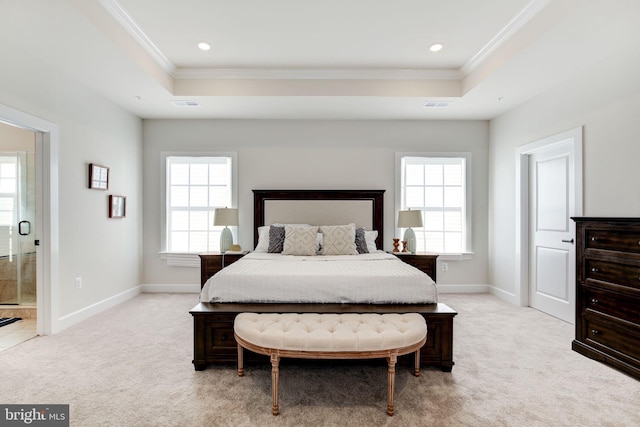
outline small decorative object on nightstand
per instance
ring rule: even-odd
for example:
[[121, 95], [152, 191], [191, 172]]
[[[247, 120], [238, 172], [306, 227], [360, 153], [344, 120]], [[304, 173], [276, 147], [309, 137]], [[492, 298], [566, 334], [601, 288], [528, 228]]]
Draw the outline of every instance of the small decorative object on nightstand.
[[393, 252], [399, 252], [399, 248], [398, 250], [399, 244], [399, 240], [401, 240], [397, 238], [393, 238]]
[[221, 233], [220, 242], [220, 252], [224, 253], [224, 252], [228, 251], [233, 244], [233, 236], [228, 226], [238, 226], [238, 210], [234, 208], [216, 208], [214, 216], [214, 226], [225, 226]]
[[407, 242], [407, 252], [416, 253], [416, 236], [412, 227], [423, 227], [422, 210], [406, 210], [400, 211], [398, 215], [398, 222], [397, 224], [398, 228], [406, 228], [403, 240]]

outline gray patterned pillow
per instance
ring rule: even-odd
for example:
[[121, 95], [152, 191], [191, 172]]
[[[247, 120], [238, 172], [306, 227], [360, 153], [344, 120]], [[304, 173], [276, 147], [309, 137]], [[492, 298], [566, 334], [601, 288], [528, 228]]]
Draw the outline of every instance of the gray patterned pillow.
[[318, 229], [317, 227], [309, 226], [295, 226], [285, 225], [285, 237], [282, 254], [285, 255], [312, 256], [316, 255], [316, 241]]
[[334, 226], [321, 226], [320, 229], [323, 235], [323, 255], [357, 255], [358, 253], [355, 242], [355, 224], [348, 224], [350, 225]]
[[285, 238], [285, 230], [284, 226], [271, 226], [269, 229], [269, 244], [267, 252], [270, 253], [280, 253], [283, 251], [283, 247]]
[[361, 228], [356, 228], [355, 233], [355, 239], [356, 249], [359, 254], [369, 253], [365, 236], [365, 232], [364, 228], [360, 227]]

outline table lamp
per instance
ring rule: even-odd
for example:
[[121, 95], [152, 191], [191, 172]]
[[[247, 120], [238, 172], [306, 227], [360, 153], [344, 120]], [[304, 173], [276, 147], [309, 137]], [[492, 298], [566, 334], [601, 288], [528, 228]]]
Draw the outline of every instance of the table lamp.
[[238, 226], [238, 209], [234, 208], [216, 208], [214, 214], [214, 226], [225, 226], [221, 233], [220, 240], [220, 252], [223, 253], [229, 250], [233, 243], [233, 236], [228, 226]]
[[406, 229], [403, 240], [407, 242], [407, 251], [413, 253], [416, 251], [416, 236], [412, 227], [423, 227], [422, 211], [418, 210], [407, 210], [399, 211], [397, 227]]

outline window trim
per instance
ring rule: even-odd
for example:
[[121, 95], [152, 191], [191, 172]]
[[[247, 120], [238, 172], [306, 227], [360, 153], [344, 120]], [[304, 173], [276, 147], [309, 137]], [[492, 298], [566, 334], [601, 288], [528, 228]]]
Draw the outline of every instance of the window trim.
[[[161, 190], [160, 205], [161, 248], [159, 252], [161, 258], [166, 260], [168, 266], [192, 267], [200, 267], [200, 260], [197, 253], [191, 252], [171, 252], [167, 250], [167, 198], [167, 157], [231, 157], [231, 207], [237, 207], [238, 203], [238, 152], [200, 151], [172, 151], [168, 152], [161, 152], [160, 179]], [[238, 240], [237, 232], [232, 230], [234, 234], [234, 240]]]
[[397, 226], [397, 212], [401, 211], [402, 201], [402, 158], [407, 157], [429, 157], [452, 158], [464, 158], [466, 166], [465, 175], [465, 217], [464, 221], [465, 225], [465, 250], [461, 253], [441, 253], [438, 259], [455, 261], [470, 259], [473, 254], [472, 247], [472, 220], [473, 216], [472, 183], [472, 152], [395, 152], [395, 201], [394, 206], [393, 227], [395, 236], [399, 236], [401, 230]]

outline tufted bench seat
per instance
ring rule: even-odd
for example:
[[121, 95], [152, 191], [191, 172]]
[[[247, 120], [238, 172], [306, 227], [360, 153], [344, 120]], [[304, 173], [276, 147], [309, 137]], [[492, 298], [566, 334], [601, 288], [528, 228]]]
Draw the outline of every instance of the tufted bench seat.
[[386, 358], [388, 362], [388, 401], [387, 412], [391, 417], [394, 413], [394, 404], [393, 400], [396, 362], [398, 356], [415, 352], [415, 362], [414, 375], [419, 377], [420, 361], [419, 351], [426, 341], [427, 328], [424, 317], [416, 313], [392, 314], [362, 314], [348, 313], [344, 314], [314, 313], [240, 313], [236, 318], [234, 324], [234, 332], [238, 347], [238, 376], [244, 376], [243, 357], [243, 348], [262, 354], [269, 355], [272, 363], [272, 414], [278, 416], [279, 361], [281, 357], [316, 359], [361, 359]]

